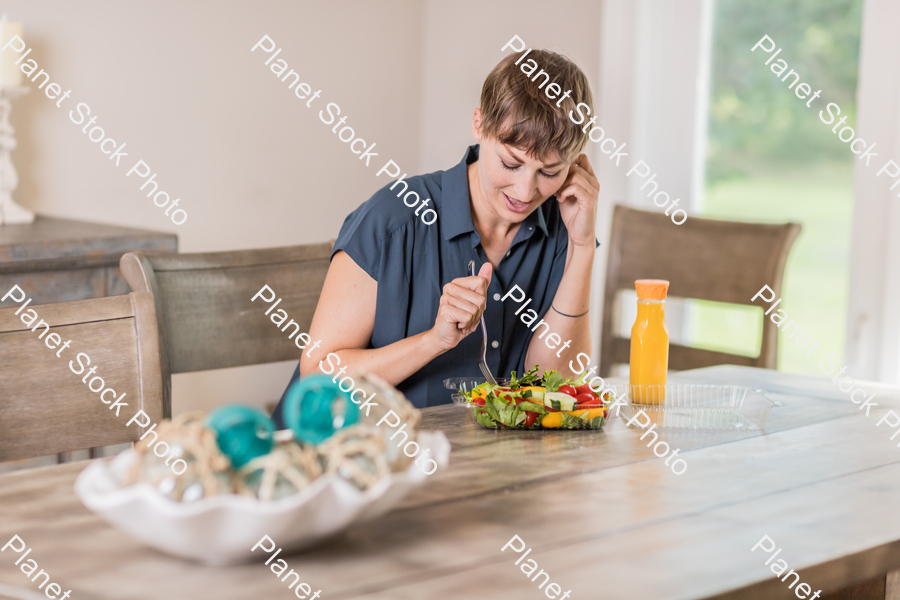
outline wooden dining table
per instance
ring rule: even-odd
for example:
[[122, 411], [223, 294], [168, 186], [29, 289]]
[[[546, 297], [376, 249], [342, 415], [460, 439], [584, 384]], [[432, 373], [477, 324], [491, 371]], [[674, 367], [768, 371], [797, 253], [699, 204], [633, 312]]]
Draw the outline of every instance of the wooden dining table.
[[[821, 599], [849, 587], [862, 597], [898, 598], [893, 571], [900, 570], [900, 439], [889, 440], [895, 430], [876, 423], [891, 409], [900, 415], [900, 388], [860, 382], [878, 404], [868, 416], [832, 380], [743, 367], [723, 366], [678, 373], [669, 382], [741, 385], [760, 389], [775, 404], [763, 430], [714, 431], [656, 430], [689, 466], [679, 476], [640, 439], [643, 430], [626, 427], [624, 416], [613, 416], [601, 431], [495, 431], [478, 428], [459, 406], [447, 405], [423, 409], [422, 429], [443, 430], [453, 446], [449, 462], [392, 511], [370, 522], [357, 524], [319, 546], [283, 558], [326, 600], [361, 598], [377, 600], [481, 598], [528, 600], [551, 596], [520, 569], [531, 558], [570, 599], [775, 599], [800, 597], [764, 563], [774, 554], [752, 549], [766, 535], [782, 550], [778, 554]], [[76, 600], [179, 599], [286, 599], [296, 597], [261, 561], [226, 567], [205, 566], [159, 552], [113, 527], [82, 505], [72, 487], [85, 461], [0, 475], [0, 546], [17, 534], [33, 549], [32, 558]], [[14, 563], [18, 555], [0, 552], [0, 597], [25, 598], [45, 597]], [[531, 550], [525, 562], [514, 564], [524, 553], [502, 548], [516, 536]]]

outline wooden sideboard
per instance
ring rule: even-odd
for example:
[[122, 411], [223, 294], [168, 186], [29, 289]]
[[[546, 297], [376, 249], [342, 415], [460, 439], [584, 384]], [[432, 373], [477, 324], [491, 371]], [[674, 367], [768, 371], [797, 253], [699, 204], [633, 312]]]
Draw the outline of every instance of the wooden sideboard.
[[[129, 293], [130, 288], [118, 269], [119, 258], [126, 252], [139, 250], [149, 252], [177, 252], [177, 236], [173, 234], [37, 215], [32, 225], [0, 225], [0, 297], [16, 283], [33, 299], [33, 305], [88, 299]], [[0, 307], [16, 305], [10, 300], [0, 303]]]
[[[119, 260], [124, 253], [139, 250], [147, 252], [177, 252], [177, 236], [173, 234], [37, 215], [33, 224], [0, 225], [0, 297], [16, 284], [33, 299], [32, 305], [81, 300], [130, 293], [130, 288], [118, 268]], [[59, 460], [64, 461], [105, 455], [105, 449], [91, 449], [19, 461], [0, 463], [0, 472], [16, 469], [46, 465]], [[128, 445], [111, 446], [110, 455]], [[0, 307], [15, 306], [15, 301], [0, 302]]]

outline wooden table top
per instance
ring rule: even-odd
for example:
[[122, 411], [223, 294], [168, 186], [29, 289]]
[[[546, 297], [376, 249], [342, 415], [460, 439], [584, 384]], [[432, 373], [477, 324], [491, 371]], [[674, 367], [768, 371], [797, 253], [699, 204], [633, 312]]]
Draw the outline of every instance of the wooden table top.
[[17, 273], [54, 268], [81, 268], [102, 265], [117, 265], [122, 253], [135, 250], [177, 252], [177, 238], [176, 234], [38, 215], [33, 223], [0, 226], [0, 273]]
[[[514, 563], [521, 555], [500, 549], [516, 534], [533, 550], [529, 555], [573, 599], [595, 599], [796, 598], [763, 562], [770, 556], [750, 549], [766, 534], [783, 550], [779, 555], [811, 588], [825, 594], [900, 568], [900, 451], [887, 426], [875, 427], [889, 407], [900, 413], [900, 388], [862, 383], [879, 404], [868, 417], [829, 381], [741, 367], [714, 367], [680, 374], [679, 378], [762, 387], [776, 405], [763, 432], [678, 432], [665, 428], [661, 439], [680, 449], [689, 469], [677, 476], [617, 417], [600, 432], [496, 432], [476, 428], [458, 406], [442, 406], [423, 410], [423, 429], [443, 429], [452, 444], [451, 462], [397, 509], [371, 523], [356, 525], [323, 546], [283, 558], [326, 600], [358, 598], [393, 600], [444, 598], [538, 599], [546, 596]], [[83, 507], [73, 492], [73, 481], [86, 463], [72, 463], [0, 476], [0, 546], [17, 533], [34, 549], [31, 557], [77, 599], [232, 599], [296, 597], [261, 563], [221, 568], [200, 566], [153, 550], [110, 526]], [[11, 589], [36, 591], [7, 552], [0, 555], [0, 594]]]

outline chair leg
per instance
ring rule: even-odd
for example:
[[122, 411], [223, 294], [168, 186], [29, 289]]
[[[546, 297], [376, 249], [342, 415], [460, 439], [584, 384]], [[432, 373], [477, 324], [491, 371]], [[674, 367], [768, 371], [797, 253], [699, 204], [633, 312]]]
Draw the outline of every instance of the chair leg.
[[889, 572], [886, 577], [885, 600], [900, 600], [900, 570]]

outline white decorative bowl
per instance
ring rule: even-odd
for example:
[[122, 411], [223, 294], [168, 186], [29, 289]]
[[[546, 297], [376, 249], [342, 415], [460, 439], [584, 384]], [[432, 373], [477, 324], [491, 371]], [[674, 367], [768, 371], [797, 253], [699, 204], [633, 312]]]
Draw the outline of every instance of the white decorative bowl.
[[[80, 473], [75, 483], [75, 492], [86, 506], [107, 521], [147, 544], [170, 554], [212, 565], [221, 565], [252, 560], [251, 548], [267, 534], [284, 551], [307, 547], [346, 528], [353, 522], [372, 519], [388, 511], [428, 478], [420, 466], [411, 463], [406, 471], [390, 474], [364, 493], [334, 474], [322, 475], [300, 493], [278, 500], [265, 502], [234, 494], [217, 495], [189, 503], [175, 502], [163, 496], [147, 483], [121, 487], [125, 472], [136, 457], [130, 448], [109, 461], [96, 460]], [[430, 457], [443, 469], [449, 463], [450, 443], [442, 432], [420, 431], [417, 440], [422, 450], [431, 449]]]

